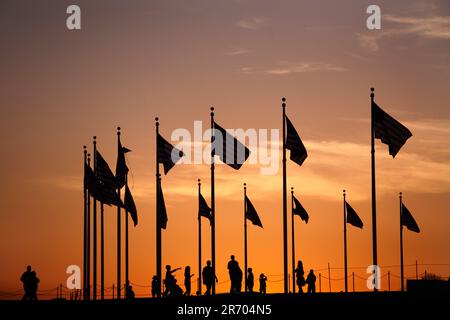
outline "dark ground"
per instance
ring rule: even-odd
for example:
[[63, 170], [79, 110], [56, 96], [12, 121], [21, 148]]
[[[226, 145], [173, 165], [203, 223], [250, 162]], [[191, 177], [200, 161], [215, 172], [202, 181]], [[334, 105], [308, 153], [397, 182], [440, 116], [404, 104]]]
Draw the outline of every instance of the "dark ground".
[[[448, 318], [450, 305], [450, 294], [446, 292], [427, 292], [423, 293], [405, 292], [368, 292], [366, 293], [323, 293], [311, 295], [271, 294], [263, 296], [256, 294], [252, 295], [246, 294], [221, 294], [214, 297], [188, 297], [157, 299], [137, 299], [133, 301], [120, 301], [110, 300], [93, 302], [56, 300], [42, 301], [31, 303], [26, 303], [19, 301], [0, 301], [0, 310], [3, 315], [10, 315], [2, 319], [16, 318], [30, 315], [34, 318], [55, 318], [59, 319], [70, 318], [91, 318], [95, 313], [103, 319], [123, 318], [127, 319], [206, 319], [205, 315], [178, 315], [179, 308], [204, 306], [211, 307], [212, 311], [207, 319], [291, 319], [335, 318], [341, 317], [362, 319], [376, 317], [385, 318], [397, 314], [401, 314], [403, 319], [425, 313], [431, 318], [439, 317]], [[230, 305], [244, 305], [248, 307], [241, 307], [238, 314], [231, 314]], [[238, 312], [239, 307], [235, 306], [234, 311]], [[226, 307], [227, 314], [222, 314]]]

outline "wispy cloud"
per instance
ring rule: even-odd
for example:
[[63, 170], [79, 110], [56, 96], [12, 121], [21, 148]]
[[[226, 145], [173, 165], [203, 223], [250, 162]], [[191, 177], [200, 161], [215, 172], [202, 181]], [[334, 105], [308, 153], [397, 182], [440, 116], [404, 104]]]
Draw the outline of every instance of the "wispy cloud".
[[250, 51], [244, 48], [236, 48], [227, 52], [225, 52], [225, 56], [226, 55], [232, 56], [245, 54], [249, 52]]
[[300, 73], [322, 71], [346, 71], [346, 69], [342, 67], [333, 65], [329, 63], [319, 62], [292, 62], [282, 61], [284, 62], [279, 62], [277, 66], [273, 68], [264, 71], [265, 74], [276, 75], [284, 75], [294, 73]]
[[382, 17], [382, 22], [386, 21], [394, 25], [388, 29], [383, 28], [379, 31], [371, 31], [367, 33], [356, 33], [360, 46], [371, 52], [377, 52], [380, 48], [380, 41], [389, 38], [407, 35], [413, 35], [424, 38], [431, 39], [437, 39], [446, 40], [450, 39], [450, 16], [416, 17], [404, 17], [387, 14]]
[[257, 30], [261, 28], [265, 25], [267, 21], [265, 18], [259, 17], [250, 17], [243, 19], [239, 20], [236, 24], [238, 27], [250, 30]]

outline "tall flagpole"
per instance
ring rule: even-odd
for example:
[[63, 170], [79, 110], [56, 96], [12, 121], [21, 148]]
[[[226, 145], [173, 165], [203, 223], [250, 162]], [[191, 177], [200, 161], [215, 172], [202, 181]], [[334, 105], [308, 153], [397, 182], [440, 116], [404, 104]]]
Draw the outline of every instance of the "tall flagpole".
[[[94, 196], [93, 207], [93, 300], [97, 300], [97, 201], [95, 197]], [[96, 136], [93, 137], [94, 160], [94, 175], [96, 176], [97, 159], [96, 154]]]
[[296, 290], [295, 285], [296, 285], [295, 272], [295, 242], [294, 223], [294, 212], [293, 208], [294, 202], [293, 203], [294, 190], [293, 192], [294, 188], [292, 186], [291, 188], [291, 217], [292, 237], [292, 277], [293, 291], [294, 295]]
[[214, 178], [214, 174], [215, 166], [214, 164], [215, 148], [213, 147], [214, 143], [214, 135], [215, 137], [214, 128], [214, 107], [210, 107], [211, 127], [211, 142], [212, 146], [211, 159], [211, 217], [212, 221], [211, 226], [211, 245], [212, 267], [213, 273], [212, 277], [213, 281], [212, 288], [212, 295], [215, 295], [216, 289], [216, 283], [214, 280], [216, 276], [215, 241], [215, 197]]
[[[127, 289], [129, 285], [129, 241], [128, 243], [129, 237], [128, 222], [129, 218], [128, 215], [129, 215], [127, 210], [125, 208], [125, 286], [124, 297], [128, 299], [127, 293]], [[126, 175], [125, 178], [125, 186], [128, 187], [128, 175]]]
[[[90, 301], [90, 273], [91, 271], [90, 266], [91, 268], [90, 257], [91, 253], [90, 249], [91, 243], [90, 238], [91, 226], [90, 221], [91, 217], [90, 212], [90, 203], [91, 205], [90, 194], [88, 190], [87, 195], [87, 233], [86, 256], [87, 262], [86, 260], [87, 271], [86, 290], [87, 288], [86, 295], [86, 299]], [[89, 167], [90, 165], [90, 153], [88, 153], [87, 161], [88, 165]]]
[[284, 293], [288, 293], [288, 258], [287, 223], [287, 192], [286, 169], [286, 134], [285, 112], [286, 102], [286, 98], [283, 97], [282, 100], [283, 122], [283, 128], [282, 132], [283, 136], [283, 154], [282, 158], [283, 170], [283, 254], [284, 276]]
[[[376, 216], [376, 199], [375, 176], [375, 143], [374, 138], [375, 140], [374, 123], [374, 110], [373, 106], [374, 100], [374, 89], [372, 86], [370, 95], [371, 101], [371, 173], [372, 195], [372, 225], [373, 247], [373, 257], [374, 273], [377, 271], [377, 265], [378, 267], [377, 258], [377, 239]], [[378, 275], [374, 274], [374, 281], [375, 281], [374, 290], [376, 293], [378, 284]]]
[[347, 216], [346, 207], [346, 192], [347, 191], [343, 190], [343, 205], [344, 233], [344, 272], [345, 290], [346, 294], [348, 291], [348, 274], [347, 255], [347, 223], [346, 214]]
[[[117, 207], [117, 299], [121, 299], [121, 219], [120, 215], [121, 213], [121, 209], [119, 205]], [[117, 137], [118, 145], [120, 142], [120, 127], [117, 127]], [[118, 199], [119, 198], [120, 200], [120, 188], [117, 188]]]
[[100, 296], [101, 300], [104, 300], [104, 205], [102, 202], [100, 205], [100, 211], [101, 209], [100, 216], [100, 225], [101, 223], [100, 230], [100, 259]]
[[198, 295], [201, 295], [202, 288], [201, 285], [202, 263], [202, 250], [201, 245], [202, 247], [201, 236], [201, 224], [200, 205], [201, 185], [201, 181], [202, 180], [198, 179], [198, 206], [199, 210], [198, 215], [198, 291]]
[[[86, 186], [87, 185], [83, 184], [83, 191], [84, 205], [83, 226], [83, 297], [86, 301], [86, 295], [87, 289], [86, 285], [87, 281], [87, 248], [86, 249], [87, 243], [87, 212], [88, 208], [87, 203], [87, 196], [88, 198]], [[87, 163], [87, 151], [86, 146], [83, 146], [84, 158], [84, 165], [88, 164]]]
[[247, 279], [248, 273], [247, 275], [248, 265], [248, 260], [247, 241], [247, 221], [246, 214], [247, 210], [246, 193], [246, 183], [244, 183], [244, 271], [245, 279], [244, 283], [245, 287], [245, 292], [248, 292], [248, 283]]
[[159, 194], [161, 186], [160, 185], [160, 178], [158, 158], [158, 146], [159, 124], [159, 118], [157, 117], [155, 118], [156, 134], [156, 146], [157, 150], [156, 155], [156, 266], [158, 287], [157, 294], [158, 297], [161, 297], [162, 271], [162, 262], [161, 241], [161, 221], [159, 205]]
[[401, 218], [402, 216], [402, 207], [403, 209], [402, 200], [402, 192], [399, 193], [400, 207], [400, 256], [401, 276], [401, 290], [403, 293], [404, 289], [404, 270], [403, 251], [403, 227]]

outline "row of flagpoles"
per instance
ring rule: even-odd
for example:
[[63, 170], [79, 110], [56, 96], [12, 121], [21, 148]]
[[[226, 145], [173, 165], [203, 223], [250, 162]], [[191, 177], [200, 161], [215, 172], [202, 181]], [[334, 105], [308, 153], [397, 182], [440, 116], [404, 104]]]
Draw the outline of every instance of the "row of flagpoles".
[[[128, 235], [128, 215], [130, 215], [136, 227], [138, 221], [136, 208], [128, 184], [128, 170], [125, 155], [129, 150], [121, 146], [120, 127], [117, 132], [118, 152], [115, 176], [97, 148], [96, 136], [93, 142], [93, 170], [91, 166], [90, 156], [84, 146], [84, 244], [83, 248], [84, 274], [84, 298], [90, 300], [91, 258], [90, 249], [92, 245], [93, 288], [97, 288], [97, 200], [100, 204], [100, 290], [101, 300], [104, 296], [104, 205], [117, 206], [117, 283], [121, 285], [121, 209], [125, 209], [125, 296], [129, 284]], [[201, 183], [198, 179], [198, 251], [198, 270], [200, 276], [202, 263], [201, 240], [201, 216], [209, 219], [211, 230], [211, 262], [213, 280], [216, 275], [215, 250], [215, 155], [219, 157], [221, 161], [237, 171], [250, 156], [250, 150], [214, 121], [214, 108], [211, 107], [210, 113], [211, 125], [211, 206], [209, 206], [201, 193]], [[376, 195], [375, 180], [375, 155], [374, 140], [379, 139], [389, 146], [389, 153], [394, 157], [405, 143], [412, 135], [408, 129], [381, 109], [374, 101], [374, 89], [371, 87], [371, 152], [372, 184], [372, 224], [373, 246], [373, 265], [377, 265]], [[162, 188], [162, 181], [159, 164], [163, 164], [164, 174], [168, 173], [183, 156], [183, 152], [172, 145], [159, 134], [159, 119], [155, 117], [156, 135], [156, 256], [157, 297], [161, 297], [162, 269], [162, 246], [161, 235], [162, 229], [166, 229], [168, 220]], [[301, 166], [308, 156], [307, 151], [298, 133], [286, 114], [286, 99], [282, 98], [283, 152], [282, 156], [283, 172], [283, 255], [284, 292], [288, 293], [288, 255], [286, 150], [290, 150], [290, 160]], [[343, 199], [345, 292], [348, 292], [347, 277], [347, 223], [359, 228], [363, 228], [363, 223], [355, 211], [346, 200], [346, 194], [344, 189]], [[256, 210], [247, 195], [247, 187], [244, 183], [244, 249], [245, 287], [247, 291], [247, 220], [262, 228], [262, 223]], [[292, 262], [293, 286], [295, 293], [295, 255], [294, 216], [298, 215], [307, 224], [310, 217], [294, 194], [291, 187]], [[403, 225], [415, 232], [420, 231], [409, 210], [404, 206], [400, 194], [400, 225], [401, 287], [403, 291]], [[215, 281], [212, 281], [212, 294], [216, 294]], [[97, 290], [93, 289], [93, 300], [97, 299]], [[121, 200], [121, 190], [125, 187], [124, 200]], [[120, 286], [118, 286], [117, 298], [121, 299]], [[93, 224], [91, 246], [91, 219]], [[202, 287], [199, 276], [199, 292]], [[91, 218], [91, 197], [93, 204]]]

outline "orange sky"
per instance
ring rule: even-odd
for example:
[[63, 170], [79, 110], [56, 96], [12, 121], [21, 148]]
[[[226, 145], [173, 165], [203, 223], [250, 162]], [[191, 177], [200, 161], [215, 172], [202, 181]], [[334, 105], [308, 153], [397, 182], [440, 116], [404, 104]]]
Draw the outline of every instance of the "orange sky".
[[[368, 1], [322, 2], [304, 1], [129, 1], [78, 1], [82, 11], [82, 31], [68, 31], [65, 26], [65, 8], [73, 2], [49, 0], [31, 4], [27, 1], [4, 1], [0, 2], [1, 68], [0, 81], [2, 114], [0, 121], [2, 156], [0, 162], [2, 205], [0, 213], [0, 292], [19, 290], [19, 277], [28, 263], [36, 269], [44, 290], [65, 282], [67, 265], [82, 263], [82, 146], [97, 135], [99, 148], [114, 171], [116, 158], [115, 126], [122, 126], [122, 144], [134, 151], [127, 156], [132, 173], [130, 183], [140, 218], [138, 227], [130, 231], [130, 282], [148, 286], [155, 271], [154, 116], [161, 118], [161, 132], [168, 141], [173, 130], [184, 127], [192, 132], [194, 119], [209, 122], [209, 106], [215, 105], [217, 122], [227, 128], [264, 129], [281, 128], [281, 97], [287, 96], [287, 112], [310, 154], [302, 167], [288, 162], [288, 188], [292, 185], [311, 217], [308, 225], [296, 220], [296, 256], [304, 261], [305, 269], [343, 266], [342, 188], [348, 190], [348, 200], [364, 221], [364, 230], [348, 227], [349, 266], [362, 267], [351, 271], [363, 278], [372, 260], [370, 194], [370, 130], [369, 87], [375, 86], [376, 102], [410, 129], [413, 135], [394, 160], [388, 154], [387, 147], [377, 142], [378, 258], [383, 273], [399, 274], [399, 267], [382, 267], [399, 265], [398, 192], [403, 191], [405, 202], [422, 230], [420, 234], [404, 231], [405, 264], [450, 264], [450, 247], [448, 211], [450, 206], [450, 110], [447, 97], [450, 88], [450, 6], [444, 1], [381, 1], [382, 30], [368, 31], [365, 24]], [[225, 166], [216, 167], [217, 270], [220, 283], [228, 279], [226, 264], [231, 253], [243, 266], [242, 183], [247, 182], [248, 194], [259, 213], [265, 229], [249, 226], [249, 264], [256, 274], [282, 275], [282, 176], [261, 176], [259, 164], [245, 164], [239, 172]], [[162, 180], [169, 219], [167, 230], [163, 232], [163, 262], [176, 266], [190, 265], [197, 275], [197, 177], [203, 180], [203, 193], [209, 203], [209, 165], [178, 165]], [[111, 286], [116, 280], [116, 209], [106, 208], [106, 286]], [[450, 277], [450, 266], [419, 266], [419, 273], [426, 271]], [[269, 276], [268, 291], [282, 291], [281, 276]], [[204, 223], [204, 260], [209, 252], [209, 231]], [[343, 281], [332, 282], [332, 291], [343, 290]], [[356, 290], [365, 290], [365, 281], [356, 278]], [[343, 278], [343, 270], [332, 270], [332, 278]], [[399, 288], [399, 279], [391, 277], [391, 289]], [[416, 275], [413, 267], [407, 267], [406, 276]], [[148, 294], [149, 290], [136, 287], [137, 294]], [[227, 291], [229, 283], [219, 285], [218, 291]], [[387, 289], [386, 277], [382, 279], [382, 288]], [[329, 290], [325, 279], [321, 289]]]

